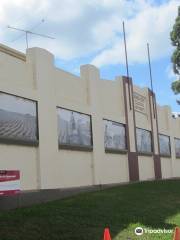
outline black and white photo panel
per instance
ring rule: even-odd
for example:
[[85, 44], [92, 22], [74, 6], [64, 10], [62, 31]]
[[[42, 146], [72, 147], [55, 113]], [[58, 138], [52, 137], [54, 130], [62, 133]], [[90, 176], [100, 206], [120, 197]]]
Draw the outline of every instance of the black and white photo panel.
[[57, 109], [58, 115], [58, 139], [59, 145], [79, 146], [86, 147], [92, 147], [92, 141], [91, 120], [91, 116], [89, 115], [66, 109], [58, 107]]
[[38, 141], [38, 134], [37, 111], [37, 105], [36, 101], [34, 101], [17, 96], [1, 92], [0, 93], [0, 139], [2, 143], [3, 141], [8, 142], [8, 140], [13, 141], [14, 143], [18, 142], [23, 143], [33, 143]]
[[179, 157], [180, 159], [180, 139], [176, 138], [175, 139], [175, 149], [176, 157]]
[[105, 149], [120, 150], [126, 150], [126, 136], [125, 127], [123, 124], [108, 120], [103, 120], [104, 124], [104, 143]]
[[169, 156], [171, 155], [170, 142], [170, 137], [165, 135], [159, 134], [159, 138], [160, 150], [160, 154], [165, 156]]
[[152, 143], [151, 132], [147, 130], [139, 128], [136, 128], [136, 132], [137, 144], [138, 152], [141, 153], [152, 153]]

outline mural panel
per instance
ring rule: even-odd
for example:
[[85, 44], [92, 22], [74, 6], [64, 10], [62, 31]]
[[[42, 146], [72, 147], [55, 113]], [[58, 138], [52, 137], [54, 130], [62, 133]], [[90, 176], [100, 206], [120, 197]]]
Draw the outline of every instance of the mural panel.
[[77, 112], [61, 108], [57, 108], [58, 114], [58, 137], [59, 145], [80, 146], [92, 146], [92, 140], [91, 123], [91, 119], [90, 115], [84, 114]]
[[165, 135], [159, 134], [160, 151], [160, 154], [165, 156], [169, 156], [171, 155], [170, 144], [170, 137]]
[[38, 138], [37, 109], [37, 103], [34, 101], [20, 97], [0, 92], [0, 139], [2, 143], [3, 139], [5, 141], [10, 140], [15, 142], [19, 142], [26, 143], [24, 142], [30, 143], [37, 142]]
[[143, 153], [152, 153], [152, 143], [151, 132], [147, 130], [138, 128], [136, 128], [137, 145], [138, 151], [138, 152]]
[[175, 149], [176, 157], [180, 157], [180, 139], [176, 138], [175, 139]]
[[104, 124], [104, 141], [105, 149], [123, 150], [127, 149], [126, 148], [126, 141], [125, 130], [125, 126], [122, 124], [115, 122], [107, 120], [103, 120]]

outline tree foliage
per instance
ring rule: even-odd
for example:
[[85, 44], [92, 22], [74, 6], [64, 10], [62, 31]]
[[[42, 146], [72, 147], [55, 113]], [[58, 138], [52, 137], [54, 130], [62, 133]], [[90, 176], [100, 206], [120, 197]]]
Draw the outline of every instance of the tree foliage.
[[180, 5], [178, 8], [178, 15], [175, 21], [175, 23], [172, 30], [170, 34], [171, 40], [172, 45], [176, 48], [175, 49], [172, 55], [172, 58], [171, 58], [173, 65], [173, 70], [176, 75], [177, 75], [178, 79], [172, 83], [172, 89], [176, 95], [177, 94], [180, 93]]

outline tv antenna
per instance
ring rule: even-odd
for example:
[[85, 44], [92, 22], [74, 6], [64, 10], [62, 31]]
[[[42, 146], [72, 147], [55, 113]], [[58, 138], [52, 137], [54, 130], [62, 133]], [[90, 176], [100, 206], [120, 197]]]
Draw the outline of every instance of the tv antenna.
[[29, 30], [17, 28], [9, 25], [8, 24], [7, 28], [18, 31], [24, 32], [26, 37], [26, 46], [28, 49], [28, 35], [30, 34], [42, 37], [52, 39], [56, 39], [52, 37], [47, 35], [36, 33]]

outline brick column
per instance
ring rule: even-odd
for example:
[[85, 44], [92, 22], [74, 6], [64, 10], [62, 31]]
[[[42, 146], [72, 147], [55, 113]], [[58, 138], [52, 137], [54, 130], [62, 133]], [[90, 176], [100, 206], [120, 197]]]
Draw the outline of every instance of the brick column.
[[150, 114], [151, 125], [152, 141], [153, 155], [154, 163], [154, 167], [155, 179], [160, 179], [162, 178], [161, 167], [160, 151], [159, 140], [158, 121], [157, 116], [157, 111], [155, 95], [149, 88], [148, 91], [149, 100]]
[[138, 157], [137, 150], [136, 131], [135, 113], [134, 108], [133, 89], [132, 79], [123, 76], [122, 78], [123, 82], [123, 86], [125, 109], [126, 129], [127, 141], [128, 155], [129, 173], [129, 177], [130, 181], [138, 181], [139, 179], [139, 174]]

